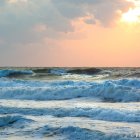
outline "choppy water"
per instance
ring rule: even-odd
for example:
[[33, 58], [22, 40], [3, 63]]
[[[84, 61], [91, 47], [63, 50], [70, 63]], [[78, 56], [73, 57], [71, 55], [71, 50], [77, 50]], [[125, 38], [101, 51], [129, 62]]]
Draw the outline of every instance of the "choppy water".
[[0, 139], [5, 140], [25, 140], [27, 139], [32, 140], [36, 139], [47, 140], [113, 140], [140, 140], [140, 68], [0, 68]]

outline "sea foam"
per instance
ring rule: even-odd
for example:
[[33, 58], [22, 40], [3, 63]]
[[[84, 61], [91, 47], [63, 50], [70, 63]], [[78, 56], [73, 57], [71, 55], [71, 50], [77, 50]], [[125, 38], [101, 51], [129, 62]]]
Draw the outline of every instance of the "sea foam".
[[92, 98], [97, 97], [105, 101], [120, 102], [128, 102], [132, 101], [135, 102], [140, 101], [140, 80], [123, 79], [121, 80], [109, 80], [101, 82], [97, 82], [73, 81], [66, 81], [44, 82], [34, 81], [14, 80], [1, 80], [0, 85], [0, 99], [18, 99], [37, 100], [56, 100], [69, 99], [83, 97], [90, 97]]

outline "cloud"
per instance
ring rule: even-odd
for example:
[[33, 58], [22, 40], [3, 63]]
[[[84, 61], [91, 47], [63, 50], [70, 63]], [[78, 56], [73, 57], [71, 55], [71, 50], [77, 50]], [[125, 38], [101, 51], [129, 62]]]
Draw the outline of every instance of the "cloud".
[[[52, 0], [52, 1], [54, 5], [58, 10], [64, 17], [72, 19], [77, 18], [89, 16], [92, 17], [87, 21], [93, 21], [93, 24], [95, 24], [95, 21], [99, 21], [102, 25], [107, 26], [109, 26], [119, 15], [120, 17], [120, 13], [122, 13], [128, 10], [133, 4], [130, 2], [123, 0], [85, 0]], [[85, 23], [90, 23], [91, 25], [91, 22], [87, 22]]]
[[55, 38], [57, 33], [59, 38], [59, 32], [74, 32], [74, 26], [71, 22], [79, 19], [82, 18], [84, 23], [87, 24], [95, 24], [99, 23], [103, 26], [109, 27], [111, 25], [110, 24], [114, 23], [117, 18], [119, 18], [120, 14], [128, 10], [130, 6], [131, 7], [134, 4], [125, 0], [1, 0], [0, 3], [0, 39], [6, 41], [4, 42], [9, 42], [13, 43], [18, 42], [22, 43], [31, 42], [39, 39], [45, 36], [51, 36], [53, 39], [53, 35]]
[[0, 17], [0, 38], [1, 38], [10, 42], [25, 42], [30, 40], [30, 41], [34, 38], [38, 37], [40, 35], [35, 34], [35, 30], [32, 29], [35, 27], [41, 24], [49, 28], [50, 28], [56, 32], [68, 32], [73, 30], [73, 28], [71, 25], [70, 21], [66, 19], [63, 15], [61, 15], [58, 11], [52, 4], [50, 0], [40, 0], [42, 1], [35, 0], [31, 0], [24, 2], [26, 1], [20, 0], [12, 1], [3, 1], [3, 3], [0, 3], [1, 7]]

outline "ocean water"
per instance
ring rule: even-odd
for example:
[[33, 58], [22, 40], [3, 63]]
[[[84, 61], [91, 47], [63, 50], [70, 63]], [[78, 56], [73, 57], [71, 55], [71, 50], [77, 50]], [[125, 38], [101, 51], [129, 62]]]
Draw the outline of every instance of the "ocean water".
[[140, 140], [140, 68], [0, 68], [0, 140]]

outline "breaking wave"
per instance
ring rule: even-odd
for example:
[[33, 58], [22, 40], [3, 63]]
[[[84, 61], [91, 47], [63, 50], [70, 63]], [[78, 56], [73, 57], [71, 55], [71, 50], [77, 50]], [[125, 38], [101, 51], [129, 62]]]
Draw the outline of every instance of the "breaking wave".
[[120, 102], [129, 102], [131, 101], [136, 102], [140, 101], [140, 80], [134, 79], [135, 80], [129, 79], [124, 79], [120, 80], [108, 80], [97, 83], [98, 82], [72, 81], [45, 82], [33, 81], [13, 80], [2, 80], [0, 83], [0, 99], [17, 99], [38, 100], [59, 100], [76, 98], [83, 97], [92, 97], [90, 98], [98, 97], [103, 100], [105, 101]]
[[14, 78], [24, 78], [24, 76], [35, 79], [42, 78], [42, 77], [44, 78], [52, 76], [59, 76], [59, 78], [65, 76], [69, 75], [71, 79], [72, 78], [76, 79], [77, 76], [79, 76], [83, 77], [83, 75], [91, 76], [92, 78], [97, 77], [99, 77], [99, 79], [115, 79], [132, 78], [140, 78], [140, 71], [137, 67], [137, 69], [133, 69], [125, 68], [127, 69], [109, 68], [32, 68], [24, 69], [26, 68], [18, 69], [10, 69], [6, 68], [8, 69], [1, 69], [0, 72], [0, 79], [1, 77]]
[[[101, 107], [97, 108], [98, 107], [92, 108], [56, 108], [51, 108], [53, 109], [45, 108], [46, 109], [41, 108], [37, 109], [29, 108], [18, 108], [12, 107], [14, 108], [6, 107], [1, 107], [0, 112], [0, 114], [5, 114], [3, 113], [8, 112], [12, 114], [30, 115], [36, 116], [45, 115], [49, 115], [57, 117], [81, 117], [90, 118], [96, 120], [100, 120], [116, 122], [140, 122], [140, 112], [138, 111], [123, 110], [119, 109], [109, 109]], [[9, 120], [4, 122], [15, 122], [12, 120], [17, 119], [23, 119], [19, 117], [14, 118], [10, 117], [9, 119], [9, 117], [5, 119]]]

